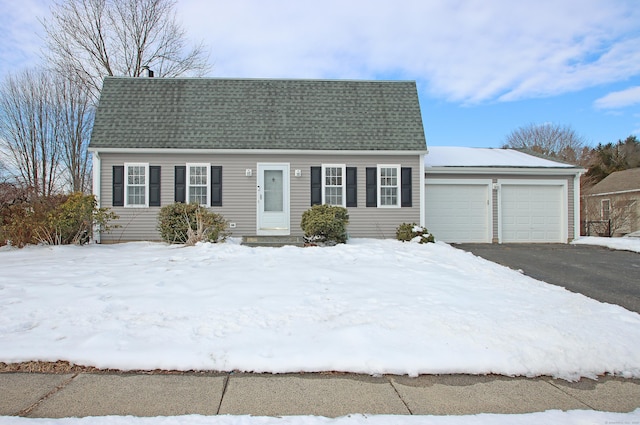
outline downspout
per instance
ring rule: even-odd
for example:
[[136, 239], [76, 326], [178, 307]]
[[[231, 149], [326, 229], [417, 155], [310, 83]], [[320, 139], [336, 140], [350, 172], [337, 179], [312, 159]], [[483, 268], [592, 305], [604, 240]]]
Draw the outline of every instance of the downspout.
[[578, 239], [580, 236], [580, 178], [582, 171], [575, 174], [574, 181], [574, 231], [573, 240]]
[[425, 164], [426, 154], [424, 155], [420, 155], [420, 165], [419, 169], [420, 177], [419, 189], [420, 197], [419, 195], [420, 203], [419, 209], [420, 213], [420, 226], [425, 227], [426, 225], [426, 220], [425, 213], [426, 215], [425, 196]]
[[[100, 196], [101, 192], [101, 159], [99, 154], [96, 150], [92, 154], [92, 169], [93, 177], [92, 192], [96, 199], [97, 204], [97, 208], [101, 208], [101, 200]], [[94, 223], [93, 232], [93, 243], [100, 243], [101, 239], [100, 228], [96, 223]]]

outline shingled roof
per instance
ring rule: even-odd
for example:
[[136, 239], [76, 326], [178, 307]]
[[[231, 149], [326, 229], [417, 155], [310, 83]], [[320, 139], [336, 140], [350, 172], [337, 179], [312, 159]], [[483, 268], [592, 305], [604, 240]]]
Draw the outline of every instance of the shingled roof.
[[619, 192], [640, 191], [640, 168], [635, 168], [614, 172], [588, 190], [588, 193], [593, 195]]
[[426, 144], [415, 82], [312, 80], [282, 80], [191, 78], [146, 78], [106, 77], [104, 82], [90, 143], [91, 150], [132, 148], [145, 149], [173, 148], [178, 149], [261, 149], [309, 150], [426, 151]]

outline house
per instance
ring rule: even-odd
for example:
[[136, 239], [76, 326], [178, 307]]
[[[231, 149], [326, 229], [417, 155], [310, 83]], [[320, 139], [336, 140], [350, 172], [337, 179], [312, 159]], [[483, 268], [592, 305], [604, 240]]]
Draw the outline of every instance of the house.
[[394, 237], [396, 227], [403, 222], [421, 222], [423, 215], [424, 165], [426, 144], [415, 82], [255, 79], [107, 77], [104, 81], [89, 147], [93, 157], [94, 178], [93, 190], [101, 207], [109, 207], [119, 215], [119, 229], [99, 236], [101, 242], [159, 240], [157, 217], [161, 207], [176, 202], [197, 202], [224, 216], [234, 236], [271, 235], [301, 236], [300, 222], [302, 213], [314, 204], [327, 203], [347, 207], [351, 219], [347, 230], [352, 237]]
[[425, 156], [425, 225], [436, 238], [447, 242], [502, 243], [536, 243], [540, 242], [565, 243], [579, 236], [580, 175], [586, 170], [577, 167], [526, 154], [517, 150], [458, 147], [429, 147], [429, 154]]
[[585, 230], [587, 235], [620, 236], [640, 230], [640, 168], [636, 168], [615, 172], [587, 190], [583, 197], [583, 218], [585, 222]]

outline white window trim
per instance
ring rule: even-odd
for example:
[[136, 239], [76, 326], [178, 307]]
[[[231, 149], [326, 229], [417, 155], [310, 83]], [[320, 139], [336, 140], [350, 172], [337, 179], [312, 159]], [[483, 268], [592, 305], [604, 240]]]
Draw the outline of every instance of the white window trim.
[[206, 204], [200, 204], [205, 207], [209, 207], [211, 203], [211, 163], [186, 163], [186, 193], [185, 195], [186, 203], [190, 203], [190, 186], [191, 188], [190, 179], [190, 169], [193, 167], [205, 167], [207, 175]]
[[342, 192], [342, 203], [338, 206], [346, 207], [346, 164], [322, 164], [322, 170], [321, 174], [322, 184], [322, 203], [325, 204], [326, 196], [325, 197], [326, 181], [326, 168], [341, 168], [342, 172], [342, 186], [341, 184]]
[[[401, 181], [401, 165], [397, 164], [377, 164], [377, 204], [378, 208], [401, 208], [401, 195], [402, 197], [401, 188], [402, 190]], [[396, 205], [382, 205], [381, 198], [381, 191], [382, 187], [381, 182], [382, 181], [381, 170], [384, 168], [395, 168], [397, 171], [397, 190]]]
[[[124, 163], [124, 207], [129, 208], [149, 208], [149, 163]], [[130, 167], [144, 167], [145, 171], [145, 204], [131, 204], [128, 202], [129, 196], [128, 171]]]
[[[604, 221], [606, 220], [610, 220], [611, 216], [611, 200], [607, 198], [608, 199], [601, 199], [600, 204], [600, 210], [601, 214], [600, 215], [600, 219]], [[604, 218], [604, 214], [605, 210], [604, 209], [604, 205], [605, 201], [607, 202], [609, 207], [608, 210], [609, 217], [608, 218]]]

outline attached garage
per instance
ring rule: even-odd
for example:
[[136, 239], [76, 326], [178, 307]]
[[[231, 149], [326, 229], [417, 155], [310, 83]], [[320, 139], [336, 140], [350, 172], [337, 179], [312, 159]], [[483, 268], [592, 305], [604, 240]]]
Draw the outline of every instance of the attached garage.
[[515, 150], [447, 147], [431, 147], [425, 161], [424, 224], [438, 240], [454, 243], [565, 243], [579, 236], [579, 177], [583, 169], [533, 156]]
[[564, 243], [567, 239], [564, 223], [566, 222], [566, 201], [565, 188], [561, 182], [552, 183], [541, 181], [532, 181], [525, 184], [515, 181], [508, 183], [500, 182], [499, 187], [499, 219], [500, 241], [505, 243], [522, 242]]
[[491, 180], [481, 180], [461, 182], [454, 180], [441, 180], [435, 179], [430, 181], [426, 181], [425, 196], [426, 227], [441, 240], [449, 242], [467, 242], [486, 243], [491, 242], [491, 212], [489, 207], [491, 198]]

